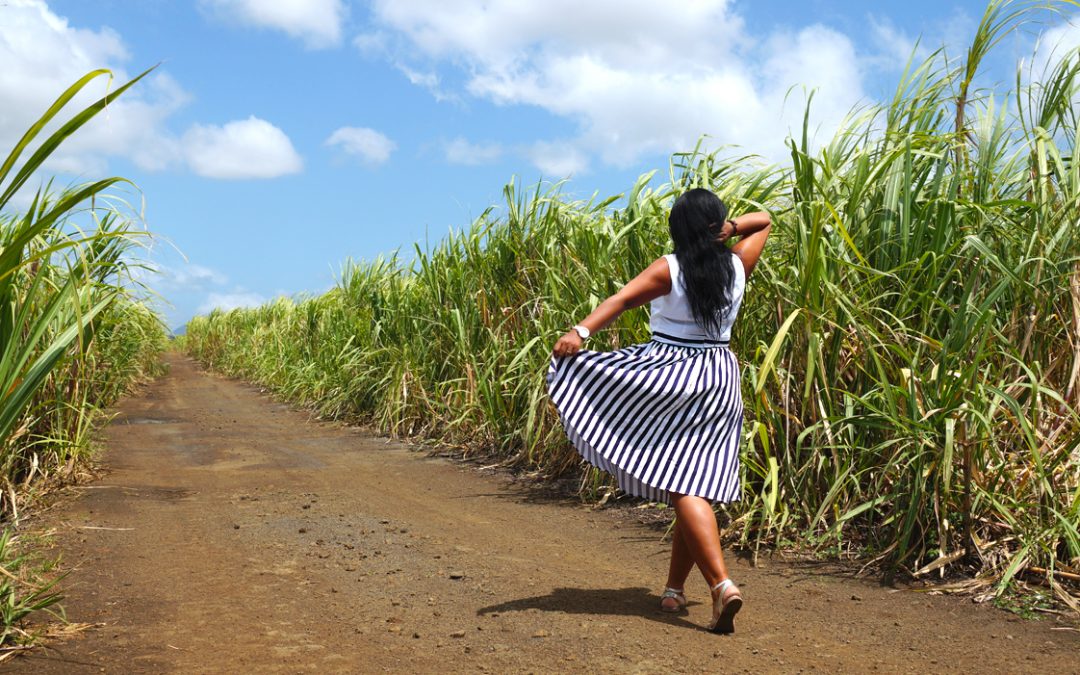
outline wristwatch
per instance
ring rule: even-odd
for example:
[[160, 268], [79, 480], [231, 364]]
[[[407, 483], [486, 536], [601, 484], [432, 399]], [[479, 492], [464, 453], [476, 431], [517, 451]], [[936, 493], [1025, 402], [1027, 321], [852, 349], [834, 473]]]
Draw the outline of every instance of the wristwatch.
[[572, 327], [572, 330], [576, 332], [583, 341], [589, 338], [592, 332], [586, 327], [582, 325], [576, 325]]

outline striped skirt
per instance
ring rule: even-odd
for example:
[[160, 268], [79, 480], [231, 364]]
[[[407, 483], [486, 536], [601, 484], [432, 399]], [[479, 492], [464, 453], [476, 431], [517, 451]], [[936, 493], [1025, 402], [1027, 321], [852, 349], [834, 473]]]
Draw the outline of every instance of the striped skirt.
[[547, 376], [548, 390], [569, 439], [586, 461], [616, 477], [620, 489], [628, 494], [670, 504], [670, 492], [702, 497], [714, 502], [733, 502], [740, 497], [739, 450], [743, 413], [738, 362], [728, 347], [695, 347], [679, 346], [655, 340], [610, 352], [582, 351], [569, 358], [553, 358]]

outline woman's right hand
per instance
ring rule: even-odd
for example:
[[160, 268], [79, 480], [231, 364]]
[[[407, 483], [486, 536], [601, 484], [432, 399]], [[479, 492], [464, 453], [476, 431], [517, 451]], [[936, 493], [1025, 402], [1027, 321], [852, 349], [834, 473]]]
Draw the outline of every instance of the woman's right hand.
[[727, 242], [731, 237], [735, 235], [736, 229], [735, 223], [732, 220], [728, 219], [721, 225], [720, 232], [716, 237], [716, 241], [723, 243]]
[[576, 331], [570, 330], [557, 341], [553, 349], [553, 355], [560, 358], [574, 355], [583, 348], [583, 341]]
[[740, 259], [744, 265], [745, 277], [749, 277], [760, 257], [764, 246], [770, 234], [772, 222], [770, 215], [766, 212], [755, 212], [742, 215], [735, 219], [740, 239], [731, 249]]

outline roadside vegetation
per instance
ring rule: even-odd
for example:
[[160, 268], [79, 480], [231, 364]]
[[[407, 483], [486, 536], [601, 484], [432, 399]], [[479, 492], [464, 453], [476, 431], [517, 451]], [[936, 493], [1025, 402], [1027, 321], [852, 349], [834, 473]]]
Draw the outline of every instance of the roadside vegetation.
[[[0, 165], [0, 516], [7, 528], [0, 537], [0, 661], [31, 642], [36, 637], [26, 630], [24, 620], [33, 610], [58, 610], [59, 593], [49, 563], [21, 545], [16, 531], [21, 509], [40, 486], [70, 479], [89, 456], [95, 425], [104, 419], [103, 410], [141, 380], [158, 372], [166, 335], [160, 319], [145, 305], [146, 293], [135, 281], [133, 250], [146, 235], [107, 192], [126, 181], [113, 177], [54, 190], [50, 183], [33, 192], [28, 186], [59, 146], [138, 79], [128, 83], [65, 120], [56, 118], [89, 83], [111, 73], [95, 70], [71, 86], [26, 133]], [[14, 207], [16, 195], [23, 195], [25, 207]]]
[[[790, 162], [768, 167], [756, 159], [696, 152], [674, 155], [663, 186], [648, 173], [623, 195], [585, 201], [568, 199], [557, 185], [523, 192], [514, 182], [505, 189], [505, 203], [432, 247], [344, 265], [337, 286], [319, 297], [276, 300], [261, 307], [197, 317], [188, 324], [185, 348], [213, 369], [256, 381], [329, 417], [366, 421], [385, 433], [431, 439], [555, 476], [582, 470], [545, 395], [544, 376], [554, 339], [668, 248], [666, 213], [674, 197], [690, 187], [708, 186], [739, 211], [763, 208], [774, 214], [774, 239], [756, 273], [735, 334], [747, 409], [742, 456], [744, 500], [730, 510], [731, 531], [746, 548], [795, 545], [909, 577], [953, 575], [985, 598], [1004, 596], [1022, 582], [1040, 585], [1056, 601], [1080, 610], [1080, 227], [1080, 164], [1075, 162], [1080, 64], [1076, 51], [1060, 51], [1047, 64], [1020, 63], [1013, 82], [980, 89], [980, 65], [1009, 35], [1049, 12], [1029, 2], [992, 1], [966, 54], [949, 59], [942, 49], [909, 66], [890, 101], [854, 111], [830, 141], [814, 144], [812, 102], [800, 137], [790, 139]], [[649, 338], [644, 310], [630, 313], [591, 341], [592, 349], [613, 349]], [[586, 469], [582, 489], [596, 495], [609, 488], [606, 478]]]

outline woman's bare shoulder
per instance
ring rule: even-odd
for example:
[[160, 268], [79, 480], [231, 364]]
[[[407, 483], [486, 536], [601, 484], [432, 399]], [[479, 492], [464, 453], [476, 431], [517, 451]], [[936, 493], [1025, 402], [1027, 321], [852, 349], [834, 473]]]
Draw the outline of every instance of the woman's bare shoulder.
[[671, 278], [671, 267], [668, 256], [666, 255], [660, 257], [653, 261], [643, 273], [648, 275], [654, 278], [658, 281], [662, 281], [670, 285]]

